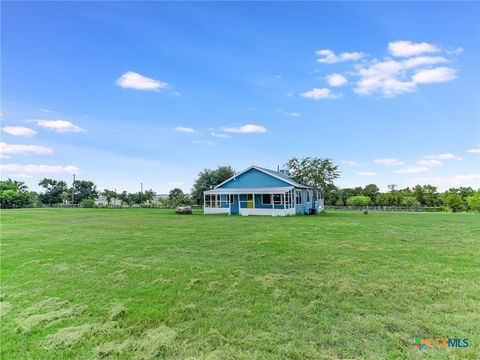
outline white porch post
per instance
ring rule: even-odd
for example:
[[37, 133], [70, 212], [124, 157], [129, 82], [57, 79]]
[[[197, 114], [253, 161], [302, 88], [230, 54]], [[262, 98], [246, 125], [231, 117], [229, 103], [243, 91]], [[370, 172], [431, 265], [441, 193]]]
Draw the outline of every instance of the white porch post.
[[205, 200], [206, 196], [204, 192], [203, 194], [203, 209], [205, 212]]
[[230, 200], [233, 200], [233, 196], [232, 194], [232, 198], [229, 192], [227, 195], [228, 196], [229, 208], [229, 215], [231, 215], [231, 207], [232, 205]]

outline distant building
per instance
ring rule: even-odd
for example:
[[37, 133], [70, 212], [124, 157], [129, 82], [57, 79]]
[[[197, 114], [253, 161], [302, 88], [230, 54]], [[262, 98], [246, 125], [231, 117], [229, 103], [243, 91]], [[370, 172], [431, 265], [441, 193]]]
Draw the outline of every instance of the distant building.
[[213, 189], [204, 192], [204, 214], [229, 214], [252, 215], [282, 216], [300, 214], [308, 214], [313, 208], [317, 211], [323, 209], [324, 203], [319, 191], [314, 191], [312, 187], [300, 184], [288, 176], [287, 172], [282, 170], [274, 171], [253, 165], [252, 166], [221, 183]]

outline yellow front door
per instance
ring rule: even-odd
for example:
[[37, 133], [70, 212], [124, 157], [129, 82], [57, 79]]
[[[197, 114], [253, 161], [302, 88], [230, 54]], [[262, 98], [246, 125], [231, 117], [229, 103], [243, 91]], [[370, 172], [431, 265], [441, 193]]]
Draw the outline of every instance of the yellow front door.
[[253, 196], [252, 194], [248, 194], [247, 197], [247, 208], [253, 208]]

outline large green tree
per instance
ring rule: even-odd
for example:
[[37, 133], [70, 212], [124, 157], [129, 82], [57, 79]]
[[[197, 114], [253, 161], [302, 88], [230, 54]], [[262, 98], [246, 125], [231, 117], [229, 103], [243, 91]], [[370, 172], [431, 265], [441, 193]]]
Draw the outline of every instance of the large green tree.
[[370, 198], [372, 203], [375, 203], [376, 199], [380, 192], [380, 190], [377, 185], [373, 184], [369, 184], [365, 186], [365, 187], [362, 191], [362, 195], [367, 196]]
[[39, 200], [42, 204], [51, 206], [63, 203], [66, 199], [68, 194], [68, 189], [67, 185], [65, 181], [58, 181], [53, 179], [45, 178], [39, 182], [39, 186], [43, 187], [46, 190], [38, 196]]
[[430, 185], [416, 185], [413, 189], [413, 194], [418, 201], [422, 206], [427, 206], [431, 207], [439, 205], [441, 201], [438, 196], [437, 187]]
[[311, 186], [316, 190], [321, 190], [325, 199], [325, 194], [335, 190], [334, 181], [335, 180], [340, 177], [340, 171], [337, 164], [336, 166], [331, 159], [316, 157], [307, 157], [299, 159], [294, 157], [287, 161], [285, 166], [294, 180], [302, 184]]
[[19, 208], [31, 206], [34, 202], [36, 193], [32, 192], [28, 192], [28, 189], [24, 182], [20, 181], [15, 181], [10, 179], [4, 181], [0, 181], [0, 204], [1, 208]]
[[112, 199], [116, 199], [118, 198], [118, 194], [115, 191], [107, 189], [103, 189], [105, 190], [102, 193], [102, 195], [106, 198], [108, 206], [110, 206], [112, 201]]
[[183, 192], [180, 188], [175, 188], [170, 191], [168, 196], [170, 201], [171, 201], [174, 203], [176, 203], [178, 199], [182, 198], [185, 196]]
[[234, 169], [230, 166], [219, 166], [216, 170], [206, 169], [200, 172], [197, 178], [194, 183], [191, 194], [192, 199], [198, 204], [203, 204], [203, 192], [212, 188], [233, 176], [235, 173]]
[[480, 212], [480, 190], [475, 193], [467, 198], [467, 200], [468, 208], [473, 211], [477, 211]]
[[92, 181], [82, 180], [76, 180], [74, 183], [74, 203], [79, 204], [82, 200], [87, 199], [94, 199], [100, 194], [97, 190], [96, 186]]

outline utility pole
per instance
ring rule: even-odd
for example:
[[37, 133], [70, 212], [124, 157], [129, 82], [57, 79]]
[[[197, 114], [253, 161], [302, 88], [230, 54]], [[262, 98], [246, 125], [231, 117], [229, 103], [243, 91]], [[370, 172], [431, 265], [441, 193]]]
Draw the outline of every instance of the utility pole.
[[143, 207], [143, 183], [141, 183], [141, 187], [140, 198], [140, 207]]
[[72, 207], [74, 203], [74, 199], [75, 185], [75, 174], [73, 174], [72, 190]]

